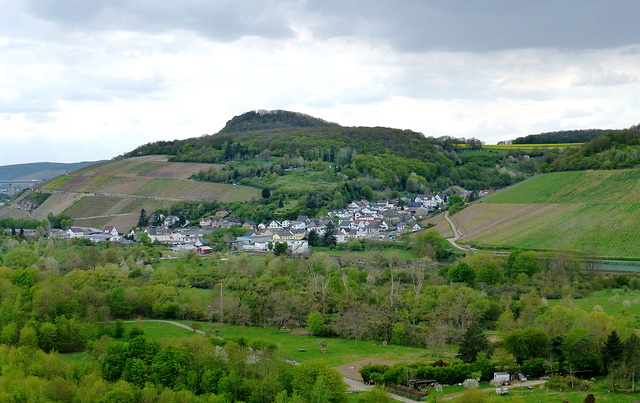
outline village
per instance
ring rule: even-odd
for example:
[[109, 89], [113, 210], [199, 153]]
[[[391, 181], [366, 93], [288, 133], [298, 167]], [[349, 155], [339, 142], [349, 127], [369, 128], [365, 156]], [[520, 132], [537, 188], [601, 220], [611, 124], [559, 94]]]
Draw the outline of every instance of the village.
[[[310, 251], [309, 236], [314, 231], [314, 236], [323, 237], [329, 227], [337, 245], [353, 239], [360, 240], [397, 241], [399, 235], [417, 231], [423, 228], [417, 221], [441, 209], [447, 202], [447, 196], [439, 193], [435, 195], [423, 194], [412, 199], [402, 198], [397, 200], [372, 202], [365, 200], [351, 202], [345, 209], [329, 211], [325, 216], [318, 218], [300, 216], [295, 220], [272, 221], [267, 223], [244, 222], [234, 217], [228, 217], [228, 212], [222, 210], [213, 216], [201, 218], [197, 226], [190, 226], [191, 222], [181, 222], [179, 217], [172, 215], [153, 214], [149, 219], [149, 225], [145, 228], [136, 228], [123, 235], [113, 226], [106, 226], [103, 230], [72, 227], [67, 230], [52, 230], [49, 236], [61, 239], [85, 238], [93, 242], [121, 242], [140, 240], [141, 234], [153, 243], [169, 244], [175, 254], [181, 251], [194, 251], [201, 254], [212, 253], [214, 249], [206, 245], [206, 235], [218, 229], [240, 228], [247, 230], [244, 234], [225, 242], [230, 251], [272, 252], [278, 243], [286, 243], [287, 253], [292, 254], [306, 253]], [[465, 199], [468, 195], [463, 193], [459, 195]], [[479, 196], [485, 196], [482, 191]]]

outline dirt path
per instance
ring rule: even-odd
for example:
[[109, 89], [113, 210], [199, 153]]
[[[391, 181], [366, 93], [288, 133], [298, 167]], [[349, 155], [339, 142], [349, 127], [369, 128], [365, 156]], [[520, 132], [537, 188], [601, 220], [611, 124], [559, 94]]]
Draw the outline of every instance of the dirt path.
[[[130, 321], [123, 321], [123, 323], [129, 323], [148, 322], [152, 322], [165, 323], [180, 327], [187, 330], [194, 332], [194, 329], [184, 324], [178, 322], [165, 320], [134, 320]], [[204, 335], [205, 334], [203, 331], [199, 330], [195, 330], [195, 334], [196, 333]]]
[[462, 234], [453, 221], [450, 219], [448, 210], [444, 213], [444, 217], [451, 227], [452, 230], [454, 234], [454, 238], [448, 238], [447, 240], [455, 247], [464, 250], [477, 250], [477, 249], [466, 246], [459, 245], [456, 241], [463, 236], [462, 235]]

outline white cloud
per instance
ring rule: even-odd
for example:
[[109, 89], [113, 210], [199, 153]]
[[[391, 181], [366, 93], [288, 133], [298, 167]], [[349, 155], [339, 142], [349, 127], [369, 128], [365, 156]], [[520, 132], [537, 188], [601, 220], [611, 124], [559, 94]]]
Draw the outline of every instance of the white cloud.
[[[392, 7], [386, 2], [355, 2], [270, 1], [263, 7], [249, 0], [206, 3], [193, 0], [158, 7], [157, 2], [96, 1], [79, 8], [72, 1], [32, 0], [27, 3], [0, 1], [0, 149], [0, 164], [45, 160], [73, 161], [110, 158], [148, 142], [211, 134], [221, 129], [232, 116], [258, 108], [296, 110], [345, 125], [387, 126], [419, 131], [432, 136], [449, 135], [480, 138], [490, 143], [536, 132], [582, 128], [622, 128], [638, 122], [640, 44], [628, 27], [614, 32], [596, 32], [605, 39], [592, 40], [584, 33], [595, 33], [596, 26], [587, 27], [588, 18], [611, 18], [611, 11], [603, 11], [596, 1], [580, 2], [580, 11], [562, 27], [552, 25], [532, 33], [520, 29], [564, 18], [578, 7], [550, 5], [558, 14], [549, 18], [540, 10], [519, 4], [500, 9], [500, 0], [490, 0], [482, 10], [470, 3], [406, 1], [403, 7]], [[635, 4], [618, 0], [621, 14]], [[487, 43], [494, 33], [512, 36]]]

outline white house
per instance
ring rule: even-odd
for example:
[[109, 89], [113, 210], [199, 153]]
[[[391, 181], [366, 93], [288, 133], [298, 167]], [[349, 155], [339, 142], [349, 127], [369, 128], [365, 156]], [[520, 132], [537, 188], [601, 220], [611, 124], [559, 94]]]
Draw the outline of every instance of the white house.
[[105, 226], [102, 232], [106, 234], [110, 234], [114, 236], [116, 236], [119, 234], [115, 226]]

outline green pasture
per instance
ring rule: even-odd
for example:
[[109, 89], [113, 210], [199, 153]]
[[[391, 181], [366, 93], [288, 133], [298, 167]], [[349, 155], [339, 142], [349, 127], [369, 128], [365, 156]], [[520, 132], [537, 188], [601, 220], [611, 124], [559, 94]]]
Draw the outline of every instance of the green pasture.
[[[193, 335], [194, 333], [188, 330], [168, 323], [160, 322], [141, 322], [129, 323], [124, 323], [125, 336], [120, 340], [127, 340], [126, 334], [133, 328], [138, 327], [144, 331], [144, 335], [156, 340], [161, 340], [165, 339], [170, 340], [177, 340], [183, 337], [188, 337]], [[180, 321], [188, 326], [190, 322], [186, 321]]]
[[[286, 331], [279, 332], [274, 328], [227, 326], [220, 328], [218, 324], [204, 324], [202, 331], [218, 331], [219, 337], [236, 337], [243, 336], [250, 340], [259, 339], [269, 340], [277, 345], [279, 350], [286, 358], [300, 362], [316, 359], [324, 359], [332, 366], [337, 366], [370, 358], [395, 361], [409, 361], [447, 359], [451, 358], [428, 349], [394, 345], [383, 346], [381, 342], [358, 340], [357, 346], [353, 339], [333, 338], [325, 338], [308, 335], [299, 335]], [[326, 342], [326, 348], [327, 352], [323, 354], [319, 343], [322, 341]], [[301, 353], [300, 349], [307, 349]]]
[[[629, 316], [640, 315], [640, 291], [636, 290], [631, 290], [626, 291], [622, 289], [607, 289], [603, 290], [594, 291], [584, 298], [572, 300], [572, 304], [581, 309], [587, 312], [593, 311], [596, 306], [600, 307], [604, 313], [617, 318], [621, 318], [625, 316]], [[562, 301], [558, 300], [548, 300], [549, 306], [557, 305]]]

